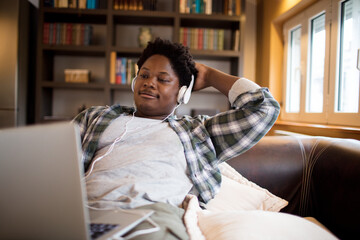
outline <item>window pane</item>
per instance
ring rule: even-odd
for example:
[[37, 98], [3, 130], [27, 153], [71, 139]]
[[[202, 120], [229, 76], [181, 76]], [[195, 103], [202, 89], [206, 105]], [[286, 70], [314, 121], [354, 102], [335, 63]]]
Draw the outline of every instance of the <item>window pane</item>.
[[287, 112], [299, 112], [300, 108], [300, 91], [301, 71], [301, 67], [300, 63], [301, 57], [301, 27], [296, 28], [290, 31], [290, 36], [288, 56], [287, 73], [287, 83], [286, 102], [287, 100], [286, 109]]
[[337, 94], [336, 111], [341, 112], [358, 112], [359, 98], [359, 72], [356, 68], [357, 58], [357, 51], [360, 47], [360, 20], [359, 22], [360, 14], [360, 1], [353, 1], [349, 0], [341, 3], [341, 18], [340, 41], [339, 71], [337, 86]]
[[309, 71], [309, 76], [307, 86], [307, 106], [306, 108], [307, 112], [323, 112], [323, 88], [324, 74], [325, 52], [325, 13], [311, 20], [310, 25], [311, 32], [310, 41], [310, 48]]

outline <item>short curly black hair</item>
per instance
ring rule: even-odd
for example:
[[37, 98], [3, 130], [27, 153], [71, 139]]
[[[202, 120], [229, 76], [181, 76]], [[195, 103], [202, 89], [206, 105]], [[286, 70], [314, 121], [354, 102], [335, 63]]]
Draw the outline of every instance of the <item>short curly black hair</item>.
[[189, 51], [189, 48], [181, 44], [177, 43], [173, 43], [168, 40], [164, 40], [160, 38], [156, 38], [153, 42], [148, 42], [147, 46], [144, 50], [137, 62], [138, 68], [139, 70], [147, 59], [153, 55], [157, 54], [165, 56], [169, 59], [171, 64], [174, 71], [178, 75], [180, 87], [184, 85], [189, 86], [191, 79], [191, 75], [194, 75], [194, 79], [196, 79], [198, 71], [195, 67], [195, 63], [192, 56]]

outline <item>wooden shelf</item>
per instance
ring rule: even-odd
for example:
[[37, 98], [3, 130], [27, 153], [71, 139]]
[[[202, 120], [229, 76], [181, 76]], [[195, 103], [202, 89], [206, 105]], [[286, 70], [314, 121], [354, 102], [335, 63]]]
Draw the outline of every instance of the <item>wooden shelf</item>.
[[85, 89], [90, 90], [88, 89], [97, 90], [104, 90], [105, 88], [105, 84], [101, 83], [76, 83], [58, 82], [49, 81], [45, 81], [43, 82], [42, 83], [42, 87], [46, 88], [50, 88], [73, 89]]
[[110, 87], [112, 90], [125, 90], [129, 91], [130, 90], [131, 92], [131, 86], [128, 84], [111, 84]]
[[86, 46], [66, 45], [43, 45], [43, 49], [44, 51], [53, 52], [54, 54], [65, 55], [71, 55], [92, 56], [105, 56], [106, 52], [106, 50], [105, 46], [96, 46], [92, 45]]
[[[120, 85], [110, 84], [110, 61], [111, 52], [116, 52], [117, 56], [135, 59], [139, 57], [144, 49], [137, 46], [138, 26], [152, 26], [153, 36], [167, 38], [178, 43], [180, 39], [180, 28], [184, 27], [193, 28], [205, 28], [222, 29], [226, 31], [228, 41], [232, 40], [236, 31], [241, 30], [241, 18], [237, 16], [228, 16], [216, 14], [211, 15], [201, 14], [184, 14], [179, 12], [179, 6], [180, 0], [172, 0], [163, 5], [161, 11], [135, 11], [113, 10], [114, 0], [101, 0], [102, 9], [81, 9], [44, 7], [44, 0], [40, 0], [40, 6], [38, 26], [37, 71], [35, 112], [36, 122], [51, 121], [66, 119], [73, 115], [74, 109], [68, 112], [63, 112], [62, 108], [69, 106], [68, 102], [77, 101], [76, 105], [82, 102], [86, 104], [102, 104], [111, 105], [115, 102], [128, 97], [132, 87], [128, 85]], [[73, 45], [53, 45], [43, 44], [43, 23], [79, 23], [92, 25], [95, 41], [91, 42], [96, 45], [85, 46]], [[201, 50], [189, 49], [196, 60], [212, 60], [220, 62], [220, 66], [227, 65], [231, 74], [238, 75], [240, 66], [240, 51], [229, 50], [232, 44], [227, 44], [227, 48], [223, 50]], [[70, 83], [62, 82], [63, 76], [63, 70], [69, 67], [91, 69], [91, 79], [96, 82], [84, 83]], [[216, 97], [217, 89], [209, 88], [200, 91], [199, 93], [207, 93], [208, 97]], [[55, 107], [60, 104], [64, 104], [59, 108]]]

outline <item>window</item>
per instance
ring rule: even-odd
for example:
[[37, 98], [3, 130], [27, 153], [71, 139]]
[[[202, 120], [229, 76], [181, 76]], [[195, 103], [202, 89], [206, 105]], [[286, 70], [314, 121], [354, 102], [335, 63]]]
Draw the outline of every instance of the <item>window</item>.
[[287, 94], [286, 98], [288, 103], [287, 108], [287, 112], [299, 112], [300, 106], [300, 83], [301, 74], [300, 69], [301, 71], [300, 62], [301, 58], [300, 57], [301, 48], [300, 44], [301, 32], [301, 26], [300, 26], [290, 31], [290, 45], [291, 45], [289, 53], [289, 65], [287, 89]]
[[284, 73], [284, 97], [285, 101], [280, 119], [301, 122], [348, 125], [353, 126], [360, 126], [360, 71], [357, 67], [360, 56], [360, 0], [322, 0], [286, 22], [283, 27], [285, 44], [284, 49], [284, 58], [285, 62]]
[[317, 112], [321, 113], [323, 110], [323, 91], [324, 73], [325, 51], [325, 13], [322, 14], [310, 20], [310, 28], [311, 26], [310, 35], [310, 46], [309, 69], [309, 73], [307, 85], [307, 99], [306, 112]]
[[355, 1], [345, 1], [341, 3], [340, 28], [339, 70], [339, 74], [336, 89], [337, 89], [336, 108], [336, 112], [345, 112], [354, 113], [358, 112], [359, 100], [359, 82], [358, 80], [359, 72], [355, 64], [357, 61], [357, 51], [360, 47], [359, 25], [359, 6], [354, 6], [356, 5]]

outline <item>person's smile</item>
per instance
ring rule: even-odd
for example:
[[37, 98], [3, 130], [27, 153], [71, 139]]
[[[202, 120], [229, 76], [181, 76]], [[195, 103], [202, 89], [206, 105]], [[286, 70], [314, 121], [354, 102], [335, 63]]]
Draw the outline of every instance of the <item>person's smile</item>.
[[159, 98], [158, 94], [152, 92], [147, 90], [141, 90], [139, 93], [139, 94], [142, 98], [151, 99], [155, 99]]

